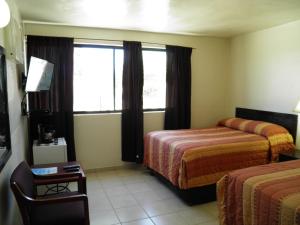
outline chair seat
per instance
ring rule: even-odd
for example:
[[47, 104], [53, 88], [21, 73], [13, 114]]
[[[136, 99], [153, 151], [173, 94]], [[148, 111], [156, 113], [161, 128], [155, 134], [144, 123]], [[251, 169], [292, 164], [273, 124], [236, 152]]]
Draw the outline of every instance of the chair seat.
[[[31, 224], [34, 225], [83, 225], [85, 220], [84, 209], [84, 205], [82, 201], [74, 201], [76, 202], [62, 203], [58, 203], [45, 205], [41, 205], [32, 209], [31, 212]], [[79, 194], [77, 193], [71, 193], [64, 193], [56, 195], [54, 197], [64, 197], [69, 196], [73, 194]], [[43, 198], [50, 198], [54, 196], [52, 196], [47, 196]]]

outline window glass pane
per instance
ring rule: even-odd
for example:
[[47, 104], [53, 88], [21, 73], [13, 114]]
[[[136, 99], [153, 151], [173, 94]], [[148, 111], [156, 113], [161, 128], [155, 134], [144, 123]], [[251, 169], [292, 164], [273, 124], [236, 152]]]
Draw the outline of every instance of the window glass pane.
[[156, 51], [144, 50], [143, 53], [144, 77], [143, 101], [143, 108], [146, 109], [165, 108], [166, 84], [166, 51]]
[[123, 63], [124, 53], [122, 49], [116, 49], [115, 52], [115, 109], [117, 110], [121, 110], [122, 108], [122, 79], [123, 67]]
[[74, 111], [97, 111], [114, 110], [113, 79], [113, 49], [99, 48], [79, 47], [75, 47], [74, 50], [74, 103], [73, 107]]
[[[123, 49], [105, 48], [99, 47], [85, 47], [74, 47], [74, 111], [105, 111], [122, 110], [122, 88], [123, 60], [124, 54]], [[145, 109], [165, 108], [166, 76], [166, 55], [165, 51], [143, 50], [144, 77], [143, 104]], [[114, 72], [115, 74], [115, 83], [114, 80]]]

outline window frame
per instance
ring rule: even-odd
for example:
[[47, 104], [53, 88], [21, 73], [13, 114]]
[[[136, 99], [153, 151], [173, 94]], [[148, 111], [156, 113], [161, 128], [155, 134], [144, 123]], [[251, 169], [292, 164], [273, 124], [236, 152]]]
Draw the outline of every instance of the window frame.
[[[112, 49], [113, 51], [113, 92], [114, 110], [110, 110], [92, 111], [73, 111], [73, 114], [99, 114], [120, 113], [123, 111], [121, 110], [115, 110], [116, 105], [115, 104], [115, 97], [116, 93], [115, 84], [115, 50], [118, 49], [124, 50], [125, 49], [121, 46], [108, 45], [94, 44], [88, 44], [74, 43], [73, 48], [95, 48]], [[166, 52], [166, 49], [156, 48], [144, 47], [143, 46], [142, 51], [155, 51]], [[165, 111], [165, 108], [151, 108], [147, 109], [143, 109], [143, 112], [152, 112], [156, 111], [163, 112]]]

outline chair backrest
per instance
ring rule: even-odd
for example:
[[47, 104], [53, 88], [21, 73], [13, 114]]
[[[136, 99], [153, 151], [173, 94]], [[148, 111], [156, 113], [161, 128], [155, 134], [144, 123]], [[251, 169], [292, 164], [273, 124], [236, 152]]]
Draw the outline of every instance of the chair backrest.
[[16, 183], [25, 195], [31, 198], [34, 198], [35, 196], [34, 180], [33, 175], [30, 168], [26, 162], [24, 161], [23, 161], [16, 167], [11, 176], [10, 182], [12, 186], [15, 182]]
[[33, 175], [30, 168], [27, 163], [23, 161], [16, 167], [11, 176], [10, 181], [11, 188], [14, 194], [18, 204], [20, 210], [22, 215], [24, 225], [30, 224], [29, 223], [29, 210], [30, 210], [26, 200], [26, 197], [33, 198], [35, 198], [35, 191], [34, 180]]

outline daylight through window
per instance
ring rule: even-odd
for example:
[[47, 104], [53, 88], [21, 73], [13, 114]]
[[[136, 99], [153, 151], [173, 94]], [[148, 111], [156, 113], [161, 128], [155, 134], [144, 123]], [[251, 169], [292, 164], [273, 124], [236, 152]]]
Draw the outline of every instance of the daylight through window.
[[[75, 45], [74, 50], [74, 107], [73, 105], [74, 112], [109, 112], [120, 111], [122, 108], [122, 80], [123, 58], [123, 49], [119, 47], [112, 47], [92, 45]], [[156, 110], [165, 108], [166, 78], [166, 53], [164, 50], [150, 49], [143, 49], [144, 79], [143, 102], [143, 108], [146, 110]]]

